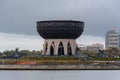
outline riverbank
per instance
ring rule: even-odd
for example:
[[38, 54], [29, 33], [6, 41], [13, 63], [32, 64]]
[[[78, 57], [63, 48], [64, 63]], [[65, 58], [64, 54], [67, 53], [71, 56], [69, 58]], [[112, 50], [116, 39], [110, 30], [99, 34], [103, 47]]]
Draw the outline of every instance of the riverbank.
[[120, 70], [120, 66], [116, 65], [85, 65], [81, 64], [79, 65], [0, 65], [0, 70]]

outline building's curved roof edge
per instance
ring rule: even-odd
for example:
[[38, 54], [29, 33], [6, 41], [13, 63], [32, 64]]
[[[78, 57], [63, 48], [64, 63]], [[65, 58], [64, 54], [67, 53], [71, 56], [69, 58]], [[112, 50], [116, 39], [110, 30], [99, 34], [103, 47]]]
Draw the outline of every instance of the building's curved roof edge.
[[37, 23], [48, 22], [74, 22], [85, 23], [83, 21], [75, 20], [44, 20], [40, 21], [37, 21]]

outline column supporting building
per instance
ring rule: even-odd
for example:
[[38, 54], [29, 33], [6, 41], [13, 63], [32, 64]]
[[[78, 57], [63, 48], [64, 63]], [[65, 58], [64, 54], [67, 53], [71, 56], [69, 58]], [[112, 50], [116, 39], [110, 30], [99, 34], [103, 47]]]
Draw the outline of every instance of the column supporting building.
[[74, 55], [76, 51], [77, 43], [76, 45], [76, 40], [74, 39], [45, 39], [44, 42], [44, 46], [43, 44], [44, 50], [43, 51], [43, 55]]

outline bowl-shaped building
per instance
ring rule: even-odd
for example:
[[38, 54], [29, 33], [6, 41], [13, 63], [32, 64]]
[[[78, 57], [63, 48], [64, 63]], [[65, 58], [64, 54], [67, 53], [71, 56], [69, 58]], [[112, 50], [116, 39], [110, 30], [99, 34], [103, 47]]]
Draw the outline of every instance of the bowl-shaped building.
[[74, 55], [76, 52], [76, 46], [77, 48], [76, 40], [82, 33], [84, 29], [84, 22], [80, 21], [64, 20], [51, 20], [49, 21], [38, 21], [37, 24], [37, 30], [40, 35], [41, 36], [45, 39], [44, 42], [43, 49], [44, 47], [43, 52], [43, 54], [46, 55]]
[[82, 33], [84, 28], [84, 22], [80, 21], [76, 21], [66, 20], [56, 20], [52, 21], [38, 21], [37, 24], [37, 30], [40, 35], [45, 39], [75, 39], [79, 37]]

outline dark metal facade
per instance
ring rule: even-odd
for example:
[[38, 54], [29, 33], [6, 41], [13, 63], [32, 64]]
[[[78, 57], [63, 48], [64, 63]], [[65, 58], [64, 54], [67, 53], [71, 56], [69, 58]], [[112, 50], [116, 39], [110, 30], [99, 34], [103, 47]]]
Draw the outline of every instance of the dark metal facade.
[[80, 21], [65, 20], [55, 20], [53, 21], [38, 21], [37, 24], [37, 30], [40, 35], [45, 39], [75, 39], [79, 37], [82, 33], [84, 29], [84, 22]]

